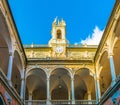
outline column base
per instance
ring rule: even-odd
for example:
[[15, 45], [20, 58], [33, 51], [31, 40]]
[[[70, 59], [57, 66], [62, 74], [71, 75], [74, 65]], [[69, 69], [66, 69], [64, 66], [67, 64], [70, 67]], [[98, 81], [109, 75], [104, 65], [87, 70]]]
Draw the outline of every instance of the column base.
[[32, 102], [29, 102], [28, 105], [32, 105]]
[[47, 100], [46, 103], [46, 105], [51, 105], [51, 104], [50, 100]]
[[115, 84], [116, 83], [115, 80], [111, 82], [111, 86], [112, 88]]
[[12, 87], [12, 83], [11, 80], [8, 80], [9, 85]]
[[72, 100], [72, 104], [75, 104], [75, 100]]
[[100, 101], [99, 97], [97, 100], [96, 98], [96, 100], [97, 105]]

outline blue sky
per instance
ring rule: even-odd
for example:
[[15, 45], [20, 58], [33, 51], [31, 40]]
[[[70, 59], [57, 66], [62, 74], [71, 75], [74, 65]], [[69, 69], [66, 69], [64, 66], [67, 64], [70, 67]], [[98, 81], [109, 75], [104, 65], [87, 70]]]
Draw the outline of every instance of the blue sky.
[[31, 44], [32, 42], [35, 44], [47, 44], [51, 37], [51, 33], [52, 23], [55, 17], [58, 16], [59, 19], [63, 18], [66, 22], [67, 26], [66, 27], [67, 34], [67, 38], [71, 44], [84, 42], [87, 41], [95, 36], [97, 38], [102, 34], [108, 21], [110, 15], [115, 2], [115, 0], [9, 0], [9, 3], [14, 17], [15, 23], [16, 21], [17, 28], [23, 44]]

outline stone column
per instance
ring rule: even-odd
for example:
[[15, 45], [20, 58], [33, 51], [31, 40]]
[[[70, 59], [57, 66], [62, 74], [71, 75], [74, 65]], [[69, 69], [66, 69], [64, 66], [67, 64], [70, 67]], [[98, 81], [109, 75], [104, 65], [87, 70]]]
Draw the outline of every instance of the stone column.
[[115, 83], [116, 76], [115, 71], [114, 62], [113, 58], [113, 54], [109, 54], [110, 69], [112, 78], [112, 85], [111, 83], [112, 87]]
[[29, 96], [28, 105], [32, 105], [32, 93], [29, 93]]
[[68, 96], [68, 100], [71, 100], [71, 92], [69, 90]]
[[7, 78], [10, 85], [11, 87], [12, 85], [11, 79], [12, 73], [12, 69], [13, 61], [13, 57], [14, 53], [13, 52], [9, 52], [9, 56], [8, 69]]
[[88, 94], [88, 100], [91, 100], [91, 92], [89, 90], [87, 94]]
[[69, 100], [68, 104], [72, 103], [71, 102], [71, 90], [69, 90], [68, 95], [68, 102]]
[[25, 90], [25, 81], [24, 70], [22, 71], [21, 80], [21, 91], [20, 95], [22, 100], [24, 101], [25, 96], [24, 98]]
[[47, 104], [49, 105], [50, 103], [51, 98], [50, 93], [50, 80], [48, 76], [47, 78]]
[[99, 101], [101, 97], [100, 85], [99, 81], [99, 77], [97, 76], [95, 76], [95, 81], [96, 93], [96, 100]]
[[92, 104], [91, 99], [91, 92], [89, 90], [87, 94], [88, 94], [88, 104]]
[[71, 89], [72, 95], [71, 93], [72, 97], [72, 104], [75, 104], [75, 100], [74, 89], [74, 78], [71, 78]]

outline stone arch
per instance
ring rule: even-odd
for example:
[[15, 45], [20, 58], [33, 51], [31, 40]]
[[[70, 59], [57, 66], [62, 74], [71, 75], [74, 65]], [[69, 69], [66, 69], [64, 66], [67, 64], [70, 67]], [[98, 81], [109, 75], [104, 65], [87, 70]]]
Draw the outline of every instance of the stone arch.
[[81, 67], [75, 71], [74, 74], [75, 75], [79, 70], [83, 69], [87, 69], [89, 71], [89, 75], [93, 76], [95, 73], [94, 74], [93, 70], [90, 70], [93, 68], [85, 67]]
[[13, 87], [14, 87], [19, 94], [20, 94], [21, 86], [21, 78], [23, 74], [22, 74], [24, 70], [22, 69], [25, 67], [23, 67], [21, 59], [19, 54], [17, 50], [15, 50], [14, 53], [13, 60], [12, 73], [12, 77], [11, 78]]
[[14, 52], [14, 61], [13, 62], [17, 67], [20, 73], [22, 72], [20, 71], [24, 69], [24, 67], [22, 61], [22, 59], [20, 54], [16, 49]]
[[71, 78], [68, 70], [64, 68], [56, 68], [53, 70], [52, 71], [50, 75], [50, 85], [51, 99], [56, 100], [56, 99], [59, 100], [68, 100], [70, 93], [71, 85], [71, 81], [70, 83], [71, 79]]
[[110, 65], [108, 56], [108, 52], [106, 51], [104, 51], [101, 56], [100, 61], [99, 59], [99, 64], [101, 68], [99, 72], [98, 70], [99, 74], [100, 85], [101, 95], [104, 94], [104, 93], [110, 85], [111, 83], [111, 76]]
[[48, 73], [46, 69], [39, 66], [32, 66], [34, 67], [27, 68], [26, 71], [26, 79], [28, 74], [30, 71], [31, 71], [35, 69], [39, 69], [44, 71], [46, 76], [48, 76]]
[[115, 25], [114, 32], [116, 37], [119, 37], [120, 35], [120, 30], [119, 32], [120, 26], [120, 15], [117, 20], [116, 27]]
[[24, 70], [25, 66], [23, 55], [23, 53], [19, 50], [21, 49], [15, 48], [15, 52], [16, 52], [19, 58], [21, 67], [21, 70]]
[[[120, 44], [120, 30], [119, 32], [120, 26], [120, 15], [118, 14], [117, 15], [118, 19], [117, 17], [117, 21], [114, 31], [114, 36], [113, 43], [111, 43], [112, 45], [113, 56], [115, 68], [116, 75], [117, 77], [120, 73], [119, 69], [120, 69], [119, 65], [120, 59], [119, 61], [120, 57], [120, 46], [119, 48]], [[118, 11], [119, 14], [120, 11]]]
[[0, 32], [1, 35], [4, 39], [7, 44], [9, 51], [9, 52], [12, 51], [13, 48], [12, 43], [12, 39], [10, 35], [9, 29], [5, 18], [1, 10], [0, 11], [0, 24], [1, 22], [0, 27], [1, 31]]
[[66, 67], [60, 66], [58, 67], [53, 68], [50, 72], [50, 76], [51, 75], [53, 71], [60, 68], [63, 69], [67, 70], [68, 73], [71, 78], [73, 75], [71, 71], [72, 70]]
[[75, 97], [77, 100], [81, 99], [81, 100], [86, 99], [88, 98], [84, 96], [89, 92], [91, 92], [91, 96], [93, 96], [90, 98], [95, 99], [95, 88], [94, 79], [91, 75], [90, 73], [91, 71], [87, 68], [80, 68], [80, 69], [76, 71], [74, 77], [75, 91]]
[[43, 69], [36, 67], [37, 68], [32, 68], [28, 70], [26, 76], [27, 74], [26, 79], [26, 88], [28, 89], [28, 93], [26, 97], [28, 97], [29, 94], [33, 94], [32, 95], [33, 100], [45, 100], [46, 98], [46, 83], [47, 75], [44, 69]]
[[108, 48], [104, 48], [99, 54], [99, 56], [96, 62], [96, 67], [100, 66], [99, 65], [99, 63], [101, 59], [101, 57], [104, 53], [105, 52], [109, 53], [108, 52]]
[[113, 47], [113, 56], [115, 69], [116, 75], [117, 77], [120, 73], [120, 68], [119, 64], [120, 60], [120, 36], [115, 39], [115, 43]]
[[0, 62], [0, 69], [1, 67], [5, 75], [7, 75], [8, 65], [9, 55], [9, 51], [10, 53], [13, 49], [12, 45], [12, 41], [8, 28], [6, 20], [1, 10], [0, 11], [0, 59], [2, 59]]
[[[117, 38], [119, 37], [115, 37], [113, 40], [113, 43], [111, 43], [111, 49], [112, 53], [115, 47], [115, 45], [119, 39]], [[113, 52], [113, 54], [114, 54], [114, 53]]]

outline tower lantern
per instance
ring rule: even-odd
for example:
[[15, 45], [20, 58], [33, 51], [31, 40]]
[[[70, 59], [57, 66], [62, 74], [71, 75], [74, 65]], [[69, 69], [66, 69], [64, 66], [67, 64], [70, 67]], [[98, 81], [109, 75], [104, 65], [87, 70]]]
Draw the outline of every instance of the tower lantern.
[[49, 46], [52, 47], [54, 53], [53, 52], [53, 56], [54, 54], [55, 53], [60, 53], [58, 54], [62, 53], [60, 54], [65, 55], [66, 51], [66, 47], [68, 46], [68, 40], [66, 38], [66, 24], [64, 20], [64, 19], [59, 20], [57, 17], [56, 17], [53, 22], [52, 25], [52, 29], [51, 33], [52, 37], [49, 42]]

